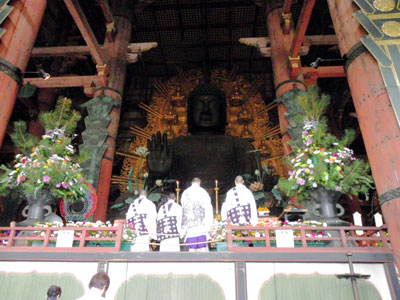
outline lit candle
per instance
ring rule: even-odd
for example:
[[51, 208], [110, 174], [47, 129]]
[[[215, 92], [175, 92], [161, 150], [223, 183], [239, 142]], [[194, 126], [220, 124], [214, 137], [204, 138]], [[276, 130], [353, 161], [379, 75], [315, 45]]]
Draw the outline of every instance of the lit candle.
[[215, 180], [215, 186], [217, 189], [218, 185], [218, 180]]
[[176, 181], [176, 185], [178, 189], [179, 187], [179, 181]]

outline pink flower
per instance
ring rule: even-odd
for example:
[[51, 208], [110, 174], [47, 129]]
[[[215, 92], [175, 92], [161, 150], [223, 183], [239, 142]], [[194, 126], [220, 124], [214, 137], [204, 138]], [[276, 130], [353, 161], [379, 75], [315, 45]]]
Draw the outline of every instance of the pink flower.
[[56, 188], [60, 188], [61, 186], [61, 184], [59, 182], [57, 185], [56, 183]]
[[302, 178], [298, 178], [296, 182], [297, 184], [301, 185], [305, 185], [305, 180]]
[[25, 180], [25, 177], [23, 176], [19, 176], [18, 178], [17, 176], [16, 185], [20, 185], [18, 184]]
[[340, 191], [342, 188], [339, 186], [337, 186], [336, 189], [336, 191]]
[[46, 183], [50, 182], [51, 178], [48, 176], [44, 176], [43, 178], [43, 182]]
[[62, 182], [61, 184], [63, 188], [67, 189], [68, 187], [68, 183], [66, 182]]
[[312, 138], [311, 140], [310, 138], [308, 141], [307, 139], [306, 146], [310, 146], [313, 142]]

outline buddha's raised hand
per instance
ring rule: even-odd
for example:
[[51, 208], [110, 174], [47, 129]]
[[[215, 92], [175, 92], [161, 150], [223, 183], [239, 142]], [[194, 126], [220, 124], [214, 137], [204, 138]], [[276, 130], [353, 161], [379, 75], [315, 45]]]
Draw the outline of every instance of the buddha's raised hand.
[[171, 148], [168, 144], [168, 140], [165, 132], [161, 137], [161, 132], [157, 132], [157, 134], [153, 134], [151, 141], [148, 141], [148, 147], [149, 153], [147, 157], [147, 161], [148, 169], [156, 175], [163, 176], [168, 174], [172, 166], [172, 153]]

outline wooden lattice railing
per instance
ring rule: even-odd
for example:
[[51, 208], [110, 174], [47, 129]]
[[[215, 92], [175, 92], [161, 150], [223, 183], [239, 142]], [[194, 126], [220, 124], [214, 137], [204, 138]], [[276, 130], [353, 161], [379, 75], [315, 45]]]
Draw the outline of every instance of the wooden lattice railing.
[[[227, 251], [232, 252], [261, 252], [266, 253], [271, 252], [318, 252], [322, 253], [335, 252], [359, 252], [392, 253], [389, 238], [387, 234], [386, 226], [378, 227], [362, 227], [358, 226], [340, 227], [320, 227], [310, 226], [292, 227], [246, 226], [232, 226], [228, 221], [227, 228]], [[123, 240], [124, 220], [117, 220], [113, 227], [16, 227], [14, 223], [8, 227], [0, 227], [0, 252], [7, 252], [11, 251], [20, 252], [120, 252]], [[275, 230], [292, 230], [296, 248], [280, 248], [276, 247], [277, 240], [275, 236]], [[57, 241], [56, 231], [74, 230], [73, 247], [49, 247]], [[88, 247], [88, 244], [108, 243], [108, 247]], [[41, 247], [32, 247], [32, 242], [41, 242]], [[94, 237], [92, 232], [99, 232], [101, 237]], [[322, 235], [312, 235], [316, 232], [325, 234]], [[363, 235], [356, 235], [360, 230]]]
[[[295, 227], [241, 226], [233, 226], [228, 222], [227, 230], [228, 251], [233, 252], [349, 252], [369, 252], [392, 253], [386, 226], [378, 227], [355, 226], [341, 227], [337, 226], [327, 227], [321, 227], [307, 226]], [[275, 230], [292, 230], [294, 236], [295, 248], [276, 248]], [[258, 242], [258, 247], [241, 247], [236, 244], [246, 242], [253, 245]], [[311, 232], [322, 232], [323, 236], [312, 235]], [[258, 232], [259, 237], [253, 236], [252, 232]], [[323, 247], [313, 247], [314, 243], [317, 243]], [[355, 234], [361, 231], [360, 235]], [[259, 245], [261, 241], [262, 246]]]
[[[109, 252], [119, 252], [121, 248], [124, 224], [125, 220], [116, 220], [114, 226], [110, 227], [36, 227], [16, 227], [14, 223], [9, 227], [0, 227], [0, 238], [0, 252], [14, 251], [25, 252]], [[56, 231], [74, 230], [74, 236], [73, 240], [75, 245], [72, 247], [49, 247], [51, 242], [56, 242], [57, 238], [54, 234]], [[105, 232], [110, 233], [111, 231], [110, 237], [96, 237], [90, 236], [89, 232]], [[88, 243], [109, 243], [110, 247], [87, 247]], [[41, 247], [32, 247], [32, 242], [42, 242]], [[38, 231], [43, 234], [37, 235]]]

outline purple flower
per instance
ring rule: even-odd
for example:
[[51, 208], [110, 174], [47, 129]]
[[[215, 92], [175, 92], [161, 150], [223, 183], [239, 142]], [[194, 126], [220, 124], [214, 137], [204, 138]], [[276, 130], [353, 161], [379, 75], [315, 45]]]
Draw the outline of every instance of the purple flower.
[[50, 182], [51, 178], [48, 176], [44, 176], [43, 178], [43, 182], [46, 183]]
[[61, 184], [59, 182], [57, 185], [56, 183], [56, 188], [60, 188], [61, 186]]
[[313, 142], [313, 140], [312, 139], [308, 139], [306, 143], [306, 146], [310, 146]]

